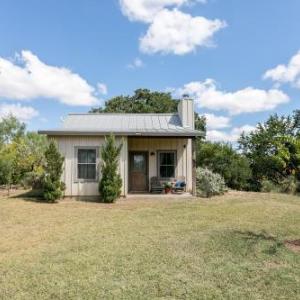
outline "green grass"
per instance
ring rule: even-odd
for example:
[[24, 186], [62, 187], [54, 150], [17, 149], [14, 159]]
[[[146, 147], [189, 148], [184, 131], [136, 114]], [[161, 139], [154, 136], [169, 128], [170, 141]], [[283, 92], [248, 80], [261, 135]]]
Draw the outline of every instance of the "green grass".
[[293, 252], [285, 247], [283, 240], [300, 238], [300, 198], [276, 194], [231, 193], [211, 200], [181, 198], [133, 199], [123, 200], [114, 205], [109, 205], [71, 200], [65, 200], [57, 204], [45, 204], [27, 201], [21, 198], [0, 198], [0, 299], [186, 299], [300, 299], [300, 252]]

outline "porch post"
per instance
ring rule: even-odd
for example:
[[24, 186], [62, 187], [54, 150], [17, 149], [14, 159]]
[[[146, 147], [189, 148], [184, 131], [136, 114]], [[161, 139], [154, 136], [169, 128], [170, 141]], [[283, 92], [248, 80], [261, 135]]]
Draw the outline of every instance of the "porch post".
[[195, 196], [197, 195], [196, 188], [196, 138], [192, 138], [192, 195]]

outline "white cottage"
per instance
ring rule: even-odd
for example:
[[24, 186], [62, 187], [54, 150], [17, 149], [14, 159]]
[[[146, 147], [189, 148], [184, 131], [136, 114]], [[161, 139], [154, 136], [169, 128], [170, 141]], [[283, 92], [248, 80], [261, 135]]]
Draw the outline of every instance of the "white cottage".
[[99, 154], [100, 147], [104, 144], [106, 136], [112, 133], [116, 136], [116, 140], [123, 143], [120, 159], [119, 171], [123, 182], [121, 195], [125, 196], [129, 193], [140, 193], [151, 192], [151, 178], [155, 177], [162, 182], [171, 181], [177, 178], [184, 178], [186, 182], [186, 190], [191, 193], [195, 193], [195, 153], [193, 143], [196, 137], [204, 134], [194, 129], [194, 109], [193, 100], [184, 99], [179, 102], [178, 113], [170, 114], [113, 114], [109, 113], [91, 114], [71, 114], [65, 119], [61, 128], [53, 130], [42, 130], [38, 133], [45, 134], [50, 138], [54, 138], [57, 142], [59, 149], [65, 160], [62, 179], [66, 186], [65, 196], [98, 196], [98, 187], [101, 165]]

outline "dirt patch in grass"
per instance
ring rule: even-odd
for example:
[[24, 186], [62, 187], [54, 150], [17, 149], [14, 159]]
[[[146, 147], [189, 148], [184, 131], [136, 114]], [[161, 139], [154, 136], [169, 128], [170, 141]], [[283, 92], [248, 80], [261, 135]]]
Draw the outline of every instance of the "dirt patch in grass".
[[285, 244], [287, 248], [295, 252], [299, 252], [300, 254], [300, 239], [296, 240], [289, 240], [285, 241]]

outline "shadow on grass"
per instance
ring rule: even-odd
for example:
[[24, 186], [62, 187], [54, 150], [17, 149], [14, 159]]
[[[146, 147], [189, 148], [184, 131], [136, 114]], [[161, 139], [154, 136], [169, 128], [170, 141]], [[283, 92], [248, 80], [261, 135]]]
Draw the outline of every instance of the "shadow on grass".
[[95, 203], [106, 204], [113, 204], [111, 203], [106, 203], [102, 202], [100, 198], [96, 196], [88, 196], [68, 197], [62, 198], [55, 202], [48, 202], [43, 199], [42, 192], [41, 190], [31, 190], [20, 193], [16, 195], [11, 195], [10, 198], [23, 199], [21, 200], [39, 203], [42, 203], [51, 204], [70, 199], [74, 200], [74, 201]]
[[24, 200], [25, 201], [40, 203], [50, 204], [54, 204], [58, 202], [48, 202], [43, 199], [42, 195], [42, 191], [40, 190], [30, 190], [22, 193], [20, 193], [16, 195], [11, 196], [11, 198], [20, 199]]
[[247, 242], [248, 245], [253, 247], [261, 243], [269, 242], [268, 243], [268, 247], [262, 252], [266, 254], [272, 255], [276, 254], [284, 245], [284, 243], [276, 237], [272, 235], [269, 235], [267, 232], [263, 231], [259, 233], [258, 233], [251, 231], [233, 231], [234, 234], [238, 236], [242, 239]]
[[85, 202], [97, 203], [106, 204], [110, 204], [108, 203], [101, 202], [101, 199], [99, 197], [95, 196], [79, 196], [77, 197], [73, 197], [72, 199], [76, 200], [74, 201]]

